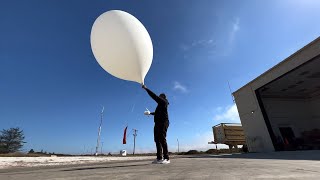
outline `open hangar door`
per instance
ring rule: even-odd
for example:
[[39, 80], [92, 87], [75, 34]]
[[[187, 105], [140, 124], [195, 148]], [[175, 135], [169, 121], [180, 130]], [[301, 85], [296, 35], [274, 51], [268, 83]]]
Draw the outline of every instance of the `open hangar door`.
[[276, 151], [287, 150], [303, 150], [320, 149], [320, 55], [292, 70], [260, 88], [256, 90], [256, 93], [258, 100], [260, 106], [274, 146]]

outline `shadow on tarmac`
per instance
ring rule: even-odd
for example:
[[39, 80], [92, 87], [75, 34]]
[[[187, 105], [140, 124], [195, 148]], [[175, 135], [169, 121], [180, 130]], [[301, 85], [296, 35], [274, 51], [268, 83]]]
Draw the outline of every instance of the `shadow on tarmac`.
[[279, 152], [259, 153], [253, 153], [233, 154], [228, 154], [212, 155], [199, 155], [187, 157], [188, 158], [230, 158], [249, 159], [270, 159], [289, 160], [312, 160], [319, 161], [320, 159], [320, 150], [309, 150], [307, 151], [285, 151]]
[[62, 170], [60, 171], [76, 171], [87, 170], [102, 169], [117, 168], [133, 167], [136, 166], [142, 166], [151, 165], [149, 164], [134, 164], [132, 165], [123, 165], [111, 166], [103, 167], [99, 166], [95, 167], [91, 167], [77, 168]]

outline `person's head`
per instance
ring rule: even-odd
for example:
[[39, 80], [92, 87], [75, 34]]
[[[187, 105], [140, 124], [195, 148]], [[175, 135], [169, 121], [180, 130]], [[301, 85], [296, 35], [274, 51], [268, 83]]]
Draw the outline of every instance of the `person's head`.
[[166, 95], [163, 93], [162, 93], [158, 96], [165, 99], [166, 99]]

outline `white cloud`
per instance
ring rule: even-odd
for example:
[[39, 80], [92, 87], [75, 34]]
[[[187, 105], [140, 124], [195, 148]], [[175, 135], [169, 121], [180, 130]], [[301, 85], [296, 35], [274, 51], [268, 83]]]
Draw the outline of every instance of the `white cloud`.
[[187, 126], [191, 126], [193, 124], [188, 121], [183, 121], [183, 125]]
[[224, 109], [220, 107], [216, 108], [219, 110], [215, 116], [213, 117], [214, 121], [218, 121], [222, 123], [240, 123], [240, 120], [237, 108], [235, 104], [233, 104], [233, 105], [225, 107]]
[[180, 47], [183, 51], [186, 51], [190, 49], [190, 46], [189, 46], [185, 44], [181, 44]]
[[237, 18], [235, 22], [233, 24], [233, 31], [235, 32], [239, 30], [239, 18]]
[[216, 112], [220, 112], [224, 109], [222, 107], [218, 107], [216, 108], [215, 109]]
[[[208, 144], [208, 142], [210, 142], [214, 140], [213, 133], [212, 131], [207, 131], [205, 132], [200, 132], [196, 133], [193, 139], [190, 139], [186, 142], [180, 141], [180, 151], [187, 151], [192, 150], [205, 151], [209, 149], [215, 149], [215, 145], [213, 144]], [[224, 107], [220, 107], [214, 108], [215, 116], [214, 115], [214, 120], [220, 122], [216, 122], [216, 124], [221, 123], [239, 123], [240, 121], [236, 105], [235, 104]], [[217, 145], [218, 149], [227, 149], [228, 147], [229, 146], [223, 144], [219, 144]], [[171, 145], [169, 150], [173, 152], [177, 151], [177, 145]]]
[[[205, 151], [206, 151], [210, 149], [215, 149], [216, 147], [214, 144], [208, 144], [208, 142], [210, 142], [214, 140], [213, 133], [211, 130], [209, 131], [201, 132], [197, 133], [190, 139], [179, 139], [179, 151], [182, 152], [186, 152], [190, 150]], [[144, 146], [140, 144], [138, 144], [135, 151], [137, 153], [156, 153], [156, 148], [155, 144], [153, 144], [149, 146]], [[169, 152], [177, 152], [178, 148], [177, 140], [175, 138], [173, 141], [169, 141], [168, 144], [168, 148]], [[226, 145], [222, 144], [218, 144], [217, 147], [218, 149], [227, 149], [230, 148]], [[132, 153], [132, 149], [130, 147], [128, 150], [127, 148], [127, 153], [131, 154]], [[133, 147], [133, 143], [129, 144], [127, 144], [131, 147]], [[118, 152], [114, 152], [114, 154], [120, 153]], [[171, 135], [167, 136], [170, 137], [170, 136]]]
[[[207, 143], [213, 141], [213, 133], [212, 131], [208, 131], [206, 132], [198, 133], [191, 139], [183, 140], [179, 139], [179, 151], [182, 152], [186, 152], [190, 150], [205, 151], [206, 151], [210, 149], [215, 149], [216, 147], [214, 144], [209, 144]], [[156, 149], [155, 145], [152, 145], [143, 147], [140, 146], [136, 147], [135, 153], [156, 153]], [[174, 141], [169, 144], [169, 141], [168, 144], [168, 148], [169, 152], [177, 152], [178, 149], [178, 145], [176, 139]], [[218, 144], [217, 147], [218, 149], [228, 149], [228, 145]], [[127, 149], [127, 153], [131, 154], [132, 153], [132, 149]], [[117, 153], [119, 152], [115, 152], [113, 153]], [[130, 145], [133, 146], [133, 144]]]
[[[209, 144], [207, 143], [213, 141], [213, 132], [211, 131], [206, 131], [208, 132], [199, 133], [194, 137], [196, 138], [191, 139], [186, 142], [180, 141], [179, 144], [179, 151], [182, 152], [186, 152], [190, 150], [207, 151], [205, 150], [211, 149], [215, 149], [215, 145], [213, 144]], [[227, 145], [219, 144], [218, 144], [218, 149], [225, 149], [229, 147]], [[170, 147], [170, 151], [175, 152], [177, 151], [177, 146], [176, 144], [174, 148]]]
[[237, 17], [232, 23], [232, 27], [229, 37], [229, 42], [232, 43], [234, 41], [236, 33], [239, 31], [240, 27], [240, 19]]
[[[192, 139], [179, 139], [179, 151], [182, 152], [186, 152], [190, 150], [205, 151], [209, 149], [215, 149], [215, 145], [207, 143], [213, 141], [213, 132], [211, 131], [206, 131], [208, 132], [203, 132], [195, 134]], [[156, 148], [154, 144], [149, 146], [144, 146], [138, 145], [136, 148], [135, 152], [138, 153], [156, 153]], [[168, 144], [168, 148], [169, 152], [177, 152], [178, 148], [178, 145], [176, 139], [174, 141], [169, 144], [169, 141]], [[225, 149], [229, 147], [226, 145], [219, 144], [217, 149]], [[127, 153], [131, 154], [132, 153], [132, 149], [127, 149]], [[134, 144], [130, 144], [131, 147]], [[114, 152], [117, 153], [119, 152]]]
[[187, 87], [176, 81], [175, 83], [174, 81], [174, 85], [173, 89], [179, 91], [183, 93], [187, 93], [188, 91]]

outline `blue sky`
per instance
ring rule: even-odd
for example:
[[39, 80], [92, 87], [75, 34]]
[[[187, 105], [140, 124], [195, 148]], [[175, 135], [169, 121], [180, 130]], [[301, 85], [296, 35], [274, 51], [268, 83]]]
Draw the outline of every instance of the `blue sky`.
[[[182, 150], [195, 149], [201, 150], [212, 148], [207, 142], [212, 140], [212, 126], [222, 122], [240, 122], [236, 107], [232, 101], [228, 86], [228, 80], [233, 92], [319, 36], [320, 24], [315, 21], [320, 18], [320, 2], [315, 0], [301, 0], [267, 1], [263, 3], [256, 1], [140, 1], [74, 1], [51, 0], [45, 1], [10, 1], [0, 0], [0, 130], [18, 126], [24, 130], [27, 143], [24, 147], [25, 152], [31, 149], [60, 153], [78, 153], [91, 152], [96, 145], [97, 132], [101, 107], [105, 105], [105, 114], [102, 129], [103, 152], [117, 152], [122, 149], [126, 149], [131, 153], [133, 146], [132, 128], [138, 129], [137, 144], [137, 152], [155, 152], [155, 146], [153, 140], [153, 119], [143, 115], [145, 108], [153, 110], [156, 106], [139, 84], [114, 78], [100, 67], [93, 56], [90, 45], [90, 32], [95, 19], [101, 14], [109, 10], [118, 9], [128, 12], [136, 17], [144, 24], [152, 39], [154, 48], [154, 60], [145, 80], [146, 85], [157, 94], [165, 91], [170, 102], [169, 110], [170, 122], [167, 138], [170, 151], [177, 151], [177, 137]], [[129, 128], [128, 145], [122, 145], [123, 128], [128, 124]]]

